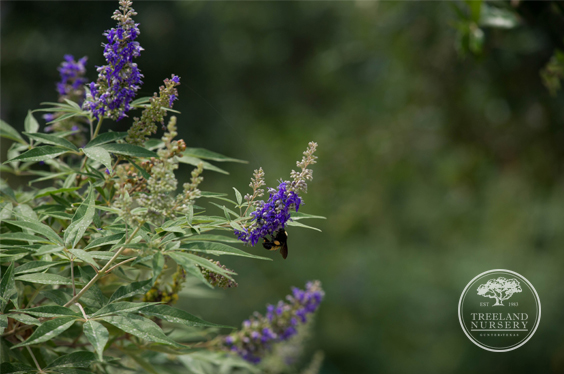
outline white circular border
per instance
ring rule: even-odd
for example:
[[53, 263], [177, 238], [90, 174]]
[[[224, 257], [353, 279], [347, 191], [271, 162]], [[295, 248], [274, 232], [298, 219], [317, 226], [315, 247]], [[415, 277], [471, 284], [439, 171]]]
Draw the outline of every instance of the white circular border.
[[[541, 306], [540, 299], [536, 290], [532, 284], [524, 277], [520, 274], [516, 272], [510, 270], [502, 269], [494, 269], [482, 273], [473, 278], [467, 285], [464, 289], [461, 295], [458, 306], [458, 315], [462, 330], [472, 343], [483, 349], [493, 352], [506, 352], [514, 350], [520, 347], [526, 343], [533, 336], [537, 329], [540, 323], [541, 317]], [[501, 271], [510, 273], [518, 276], [527, 283], [527, 285], [531, 288], [535, 295], [538, 307], [538, 319], [536, 324], [533, 330], [529, 336], [520, 344], [514, 347], [507, 349], [503, 349], [497, 350], [488, 348], [481, 345], [477, 343], [473, 337], [469, 335], [464, 326], [461, 314], [461, 310], [462, 302], [466, 293], [471, 284], [476, 280], [484, 275], [495, 272], [501, 272]]]

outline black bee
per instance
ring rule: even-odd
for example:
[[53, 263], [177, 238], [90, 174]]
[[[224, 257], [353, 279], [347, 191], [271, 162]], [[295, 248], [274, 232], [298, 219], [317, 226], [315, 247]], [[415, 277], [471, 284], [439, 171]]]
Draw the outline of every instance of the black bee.
[[274, 251], [280, 248], [280, 252], [283, 258], [286, 259], [288, 254], [288, 249], [287, 242], [288, 234], [283, 228], [278, 230], [275, 236], [272, 236], [272, 240], [268, 240], [267, 238], [262, 238], [264, 239], [263, 246], [266, 250]]

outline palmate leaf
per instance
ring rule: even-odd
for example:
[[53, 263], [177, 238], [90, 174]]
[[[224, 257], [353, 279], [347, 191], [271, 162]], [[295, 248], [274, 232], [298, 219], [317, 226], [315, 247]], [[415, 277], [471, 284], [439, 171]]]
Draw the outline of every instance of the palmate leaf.
[[69, 248], [74, 248], [81, 239], [88, 227], [92, 222], [95, 212], [95, 193], [92, 184], [90, 184], [88, 195], [79, 207], [76, 212], [69, 227], [65, 230], [64, 237], [65, 245]]
[[98, 355], [99, 360], [102, 361], [103, 359], [103, 352], [106, 345], [109, 339], [109, 333], [107, 329], [101, 323], [91, 320], [84, 323], [83, 328], [84, 333], [88, 340], [92, 345]]
[[50, 340], [59, 335], [65, 331], [72, 326], [77, 318], [75, 317], [62, 317], [51, 320], [45, 322], [34, 331], [33, 333], [26, 341], [16, 345], [12, 348], [16, 348], [44, 342]]
[[15, 161], [19, 161], [34, 162], [43, 161], [47, 160], [52, 159], [60, 155], [70, 152], [68, 148], [57, 146], [43, 146], [41, 147], [34, 148], [10, 160], [4, 162], [4, 164]]
[[66, 139], [55, 135], [50, 134], [38, 133], [34, 133], [24, 132], [29, 138], [45, 143], [63, 147], [73, 151], [78, 151], [78, 148], [72, 143]]
[[165, 335], [158, 325], [150, 320], [135, 314], [127, 314], [125, 315], [121, 315], [100, 317], [100, 319], [122, 330], [123, 331], [147, 341], [168, 345], [179, 348], [185, 348]]
[[84, 250], [88, 250], [88, 249], [100, 247], [106, 245], [114, 244], [119, 242], [124, 236], [124, 234], [120, 233], [118, 234], [111, 235], [107, 236], [104, 236], [100, 238], [98, 238], [90, 242], [84, 249]]

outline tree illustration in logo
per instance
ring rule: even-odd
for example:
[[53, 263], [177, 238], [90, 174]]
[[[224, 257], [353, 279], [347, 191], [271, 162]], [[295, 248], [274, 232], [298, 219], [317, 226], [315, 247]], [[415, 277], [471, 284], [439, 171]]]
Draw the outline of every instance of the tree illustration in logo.
[[492, 298], [496, 299], [496, 303], [492, 306], [503, 306], [503, 301], [509, 299], [514, 293], [518, 293], [522, 292], [521, 286], [519, 281], [515, 279], [507, 279], [503, 277], [500, 277], [496, 279], [491, 279], [485, 284], [480, 285], [477, 290], [479, 295], [485, 297]]

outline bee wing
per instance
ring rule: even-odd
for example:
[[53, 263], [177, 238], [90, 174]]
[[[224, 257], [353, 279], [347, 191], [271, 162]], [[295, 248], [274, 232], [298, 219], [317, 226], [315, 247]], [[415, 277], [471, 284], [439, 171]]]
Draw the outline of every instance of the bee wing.
[[288, 247], [286, 243], [281, 247], [280, 252], [282, 255], [283, 259], [286, 259], [288, 255]]

